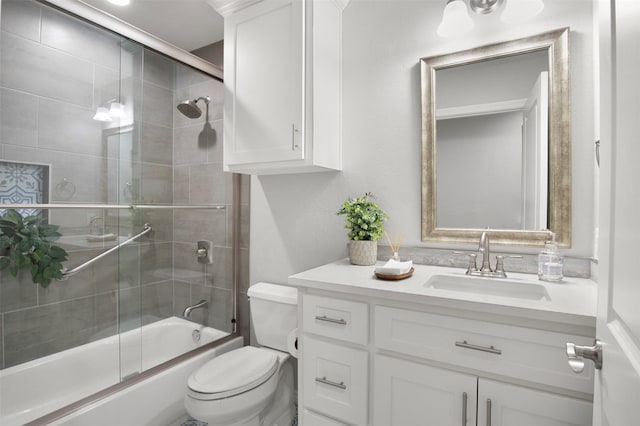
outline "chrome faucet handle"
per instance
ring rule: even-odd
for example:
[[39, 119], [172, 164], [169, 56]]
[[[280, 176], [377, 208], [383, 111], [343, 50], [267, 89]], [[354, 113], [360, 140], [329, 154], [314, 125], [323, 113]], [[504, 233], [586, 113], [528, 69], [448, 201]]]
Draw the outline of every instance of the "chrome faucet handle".
[[496, 266], [494, 272], [496, 274], [501, 277], [506, 278], [506, 273], [504, 269], [504, 259], [507, 258], [522, 258], [522, 256], [518, 255], [497, 255], [496, 258]]
[[468, 256], [469, 261], [466, 273], [468, 275], [472, 274], [474, 272], [478, 271], [477, 266], [477, 254], [475, 253], [464, 253], [466, 252], [453, 251], [452, 254], [459, 255], [463, 255]]

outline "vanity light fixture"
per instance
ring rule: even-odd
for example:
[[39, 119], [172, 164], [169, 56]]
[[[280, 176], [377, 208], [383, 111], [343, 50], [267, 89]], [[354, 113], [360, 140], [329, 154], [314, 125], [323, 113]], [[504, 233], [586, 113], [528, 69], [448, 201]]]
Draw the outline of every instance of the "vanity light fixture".
[[93, 117], [94, 120], [104, 122], [110, 122], [114, 119], [118, 119], [124, 117], [125, 114], [124, 105], [120, 103], [115, 99], [112, 99], [102, 104], [96, 109], [96, 113]]
[[109, 110], [109, 115], [114, 118], [122, 118], [125, 114], [124, 105], [118, 102], [113, 101], [110, 105]]
[[437, 32], [439, 36], [448, 38], [451, 37], [464, 35], [472, 29], [474, 25], [473, 21], [469, 15], [465, 0], [447, 0], [443, 15], [442, 21], [438, 27]]
[[93, 117], [94, 120], [104, 122], [110, 122], [112, 121], [112, 117], [110, 116], [109, 111], [106, 107], [102, 106], [99, 106], [96, 111], [95, 115]]
[[544, 9], [544, 4], [542, 0], [508, 0], [503, 12], [501, 15], [501, 20], [506, 23], [518, 23], [523, 22], [539, 14]]
[[544, 6], [543, 0], [452, 0], [447, 0], [442, 20], [437, 30], [437, 34], [442, 37], [459, 37], [469, 32], [474, 27], [474, 22], [470, 15], [467, 6], [467, 1], [469, 7], [475, 14], [482, 15], [489, 14], [500, 9], [503, 9], [500, 19], [506, 23], [518, 23], [523, 22], [537, 15], [543, 10]]

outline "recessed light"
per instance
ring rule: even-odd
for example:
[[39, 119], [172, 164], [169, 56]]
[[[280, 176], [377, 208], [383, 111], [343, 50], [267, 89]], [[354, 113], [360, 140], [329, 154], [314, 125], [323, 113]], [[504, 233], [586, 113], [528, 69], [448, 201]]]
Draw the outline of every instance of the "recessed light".
[[107, 0], [111, 3], [115, 5], [121, 6], [125, 6], [130, 4], [130, 0]]

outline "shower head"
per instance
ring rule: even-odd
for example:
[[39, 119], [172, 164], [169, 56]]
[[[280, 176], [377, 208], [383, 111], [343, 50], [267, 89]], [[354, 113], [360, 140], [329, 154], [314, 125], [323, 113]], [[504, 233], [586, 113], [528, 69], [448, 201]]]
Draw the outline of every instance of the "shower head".
[[199, 100], [204, 100], [206, 105], [208, 105], [210, 101], [210, 97], [206, 97], [200, 97], [196, 99], [192, 100], [188, 100], [184, 101], [177, 105], [177, 108], [182, 114], [191, 119], [199, 118], [202, 114], [202, 110], [196, 105]]

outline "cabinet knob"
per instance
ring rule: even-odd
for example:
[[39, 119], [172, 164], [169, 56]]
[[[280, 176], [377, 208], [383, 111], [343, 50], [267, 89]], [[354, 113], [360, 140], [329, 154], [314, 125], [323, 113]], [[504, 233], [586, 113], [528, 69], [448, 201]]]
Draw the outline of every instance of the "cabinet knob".
[[585, 358], [593, 361], [596, 369], [602, 369], [603, 357], [602, 345], [600, 341], [596, 339], [593, 346], [580, 346], [573, 343], [566, 343], [566, 352], [569, 365], [574, 372], [578, 374], [582, 372], [585, 366], [584, 361]]

